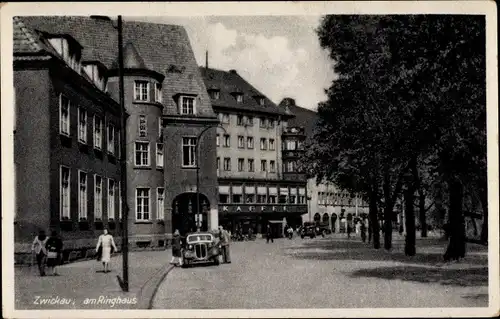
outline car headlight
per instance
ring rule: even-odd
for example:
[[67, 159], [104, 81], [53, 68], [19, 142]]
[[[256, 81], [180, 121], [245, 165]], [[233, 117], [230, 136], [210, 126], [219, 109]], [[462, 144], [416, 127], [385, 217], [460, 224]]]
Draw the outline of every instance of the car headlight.
[[188, 248], [189, 249], [193, 249], [193, 245], [189, 245]]
[[218, 247], [220, 250], [222, 247], [222, 245], [219, 244]]

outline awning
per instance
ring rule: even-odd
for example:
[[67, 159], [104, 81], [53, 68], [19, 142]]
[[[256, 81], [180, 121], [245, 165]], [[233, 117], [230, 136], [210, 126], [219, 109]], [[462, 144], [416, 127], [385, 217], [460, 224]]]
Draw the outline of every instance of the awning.
[[288, 195], [288, 188], [280, 188], [280, 195]]
[[257, 193], [260, 195], [267, 195], [267, 189], [264, 185], [264, 187], [258, 187], [257, 189]]
[[229, 186], [219, 186], [219, 194], [229, 194]]
[[277, 187], [269, 187], [269, 195], [277, 195]]
[[290, 194], [292, 195], [296, 195], [297, 193], [297, 188], [290, 188]]
[[299, 194], [301, 195], [305, 195], [305, 188], [299, 188]]
[[248, 194], [254, 194], [255, 192], [255, 187], [253, 186], [245, 186], [245, 193]]
[[239, 195], [242, 194], [242, 186], [232, 186], [232, 193], [235, 194]]

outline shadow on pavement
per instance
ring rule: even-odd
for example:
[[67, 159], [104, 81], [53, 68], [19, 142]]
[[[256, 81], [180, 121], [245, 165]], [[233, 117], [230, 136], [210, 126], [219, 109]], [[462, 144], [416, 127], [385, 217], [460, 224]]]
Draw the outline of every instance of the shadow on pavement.
[[[350, 276], [355, 278], [364, 277], [387, 279], [396, 279], [408, 281], [414, 281], [422, 283], [438, 283], [443, 285], [464, 286], [483, 286], [488, 284], [488, 271], [487, 267], [467, 269], [454, 269], [432, 268], [408, 266], [399, 266], [397, 267], [384, 267], [358, 270], [353, 272]], [[481, 295], [475, 295], [473, 296], [469, 296], [469, 298], [481, 298]]]
[[[420, 242], [417, 243], [417, 254], [411, 257], [404, 255], [404, 243], [398, 240], [394, 243], [392, 251], [387, 251], [382, 248], [378, 249], [374, 249], [370, 244], [352, 240], [320, 240], [322, 241], [304, 242], [299, 246], [287, 247], [286, 252], [290, 257], [298, 259], [329, 260], [354, 260], [377, 261], [393, 261], [405, 263], [428, 265], [433, 266], [443, 264], [443, 256], [446, 246], [446, 242], [440, 242], [438, 246], [436, 241]], [[468, 245], [466, 257], [462, 261], [467, 264], [487, 266], [487, 253], [476, 253], [487, 251], [487, 248], [479, 247], [476, 245]]]

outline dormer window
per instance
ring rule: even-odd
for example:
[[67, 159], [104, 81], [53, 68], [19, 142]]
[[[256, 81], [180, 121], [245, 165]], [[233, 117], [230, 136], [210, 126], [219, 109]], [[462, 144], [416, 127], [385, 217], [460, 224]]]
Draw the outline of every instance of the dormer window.
[[239, 93], [234, 96], [236, 96], [236, 100], [238, 103], [242, 103], [243, 101], [243, 94]]
[[95, 62], [84, 62], [84, 64], [83, 69], [85, 73], [90, 79], [100, 90], [105, 91], [106, 91], [107, 86], [107, 82], [104, 76], [103, 75], [105, 72], [105, 67]]
[[81, 52], [82, 48], [80, 44], [74, 39], [70, 36], [66, 35], [60, 35], [52, 36], [48, 35], [47, 37], [49, 42], [56, 51], [68, 65], [70, 67], [78, 73], [81, 74]]
[[264, 98], [259, 98], [258, 102], [259, 100], [259, 105], [264, 106], [265, 105], [265, 101]]
[[191, 96], [181, 96], [180, 99], [180, 113], [184, 115], [191, 115], [195, 114], [195, 98]]
[[218, 90], [210, 90], [209, 93], [211, 99], [218, 100], [220, 99], [220, 91]]

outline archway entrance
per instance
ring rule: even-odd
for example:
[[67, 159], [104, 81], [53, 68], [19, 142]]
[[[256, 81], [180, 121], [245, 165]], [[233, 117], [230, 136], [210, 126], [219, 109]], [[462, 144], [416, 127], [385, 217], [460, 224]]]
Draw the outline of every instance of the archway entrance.
[[314, 220], [315, 224], [319, 224], [319, 223], [321, 219], [321, 215], [318, 213], [317, 212], [314, 216]]
[[196, 215], [197, 209], [196, 205], [197, 197], [197, 193], [182, 193], [175, 198], [172, 203], [172, 234], [177, 228], [182, 236], [190, 232], [195, 232], [199, 227], [201, 231], [208, 231], [208, 213], [210, 205], [207, 197], [203, 194], [199, 193], [201, 221], [200, 223]]
[[337, 215], [334, 213], [332, 213], [331, 218], [332, 231], [334, 234], [336, 229], [336, 225]]

